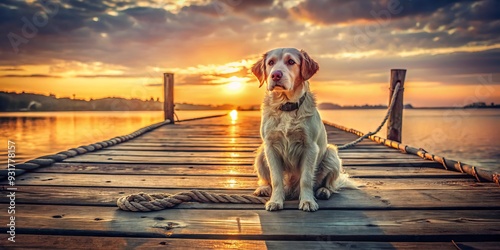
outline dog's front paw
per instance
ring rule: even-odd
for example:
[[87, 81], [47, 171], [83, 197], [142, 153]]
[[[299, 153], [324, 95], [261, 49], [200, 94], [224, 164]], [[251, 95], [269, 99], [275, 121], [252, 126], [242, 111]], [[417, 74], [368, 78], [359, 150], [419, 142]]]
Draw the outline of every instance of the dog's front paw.
[[256, 196], [260, 196], [269, 197], [271, 195], [272, 191], [272, 190], [271, 186], [267, 185], [263, 186], [260, 186], [255, 190], [253, 194]]
[[320, 187], [316, 192], [315, 197], [318, 199], [324, 200], [328, 200], [330, 197], [332, 193], [329, 189], [325, 187]]
[[266, 203], [266, 210], [269, 211], [273, 211], [282, 210], [283, 208], [283, 202], [279, 202], [269, 201]]
[[299, 209], [304, 211], [313, 212], [318, 210], [319, 209], [319, 205], [313, 200], [301, 200], [299, 204]]

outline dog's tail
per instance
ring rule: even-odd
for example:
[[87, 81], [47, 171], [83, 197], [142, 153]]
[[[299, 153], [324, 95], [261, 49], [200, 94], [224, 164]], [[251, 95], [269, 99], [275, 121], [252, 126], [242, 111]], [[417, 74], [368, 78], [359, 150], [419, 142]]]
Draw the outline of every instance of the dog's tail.
[[344, 171], [342, 162], [338, 155], [338, 150], [336, 146], [329, 144], [327, 147], [327, 154], [324, 160], [324, 164], [334, 168], [338, 174], [333, 182], [332, 188], [334, 192], [344, 188], [349, 189], [358, 189], [358, 185], [353, 179], [348, 176], [350, 175]]
[[341, 189], [358, 189], [359, 185], [351, 178], [350, 179], [349, 174], [343, 171], [339, 173], [339, 175], [335, 181], [334, 186], [334, 191], [337, 191]]

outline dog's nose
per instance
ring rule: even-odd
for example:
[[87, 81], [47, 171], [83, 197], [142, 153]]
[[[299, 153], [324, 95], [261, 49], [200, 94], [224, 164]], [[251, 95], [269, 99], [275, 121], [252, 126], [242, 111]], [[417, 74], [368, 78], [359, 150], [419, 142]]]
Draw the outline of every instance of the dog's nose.
[[283, 74], [281, 70], [277, 70], [273, 72], [272, 71], [271, 77], [273, 81], [278, 81], [282, 78]]

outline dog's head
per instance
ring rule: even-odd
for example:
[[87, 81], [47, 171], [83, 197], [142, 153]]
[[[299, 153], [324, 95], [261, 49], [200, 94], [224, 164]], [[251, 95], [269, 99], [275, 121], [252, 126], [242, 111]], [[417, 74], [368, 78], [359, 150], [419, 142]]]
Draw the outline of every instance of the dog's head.
[[292, 90], [313, 76], [319, 68], [319, 66], [305, 51], [292, 48], [279, 48], [266, 52], [262, 58], [253, 65], [252, 70], [253, 74], [257, 77], [260, 82], [260, 88], [267, 81], [267, 90], [272, 91], [288, 91]]

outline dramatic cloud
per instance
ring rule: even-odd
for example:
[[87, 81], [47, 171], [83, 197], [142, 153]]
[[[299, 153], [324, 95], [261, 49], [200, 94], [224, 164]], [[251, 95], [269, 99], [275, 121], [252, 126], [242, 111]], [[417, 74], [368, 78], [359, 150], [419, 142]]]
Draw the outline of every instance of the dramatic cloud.
[[[142, 82], [146, 79], [161, 78], [161, 72], [175, 72], [176, 84], [182, 86], [197, 85], [216, 86], [236, 82], [247, 84], [255, 80], [248, 68], [264, 51], [277, 47], [296, 47], [304, 49], [321, 64], [321, 71], [313, 78], [326, 86], [352, 85], [362, 82], [368, 84], [380, 84], [387, 81], [387, 72], [390, 67], [408, 67], [412, 78], [422, 82], [438, 82], [443, 85], [476, 85], [478, 74], [500, 74], [500, 14], [500, 1], [490, 0], [423, 1], [409, 0], [363, 0], [357, 1], [303, 0], [289, 1], [267, 0], [203, 0], [169, 1], [158, 0], [136, 1], [121, 0], [91, 1], [68, 0], [60, 1], [44, 1], [40, 0], [20, 1], [7, 0], [0, 2], [0, 71], [23, 71], [18, 74], [0, 74], [0, 83], [13, 85], [12, 80], [27, 78], [39, 79], [54, 78], [59, 82], [110, 81], [128, 80], [130, 84], [135, 81]], [[146, 82], [145, 87], [160, 87], [159, 82]]]
[[0, 77], [9, 78], [60, 78], [60, 76], [53, 75], [39, 74], [29, 74], [25, 75], [19, 74], [8, 74], [6, 75], [0, 75]]

